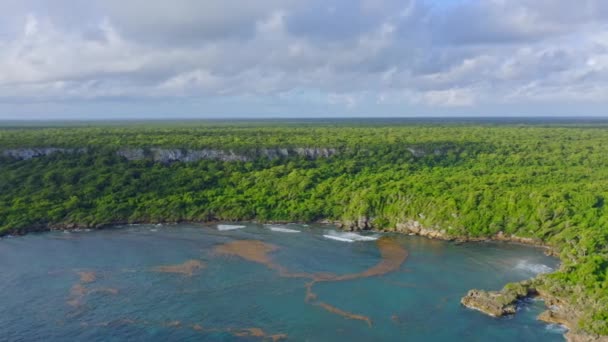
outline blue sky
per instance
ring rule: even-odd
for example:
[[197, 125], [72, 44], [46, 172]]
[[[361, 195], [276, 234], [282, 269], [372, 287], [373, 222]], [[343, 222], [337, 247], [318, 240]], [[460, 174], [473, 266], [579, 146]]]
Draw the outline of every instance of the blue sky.
[[116, 0], [23, 0], [0, 2], [3, 19], [0, 23], [0, 119], [92, 119], [147, 118], [401, 116], [605, 116], [608, 103], [608, 2], [604, 0], [309, 0], [261, 0], [248, 2], [229, 0], [120, 1]]

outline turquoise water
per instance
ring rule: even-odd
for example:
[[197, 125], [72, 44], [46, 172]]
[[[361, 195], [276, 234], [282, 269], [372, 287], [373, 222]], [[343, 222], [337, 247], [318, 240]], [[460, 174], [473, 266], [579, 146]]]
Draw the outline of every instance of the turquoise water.
[[[539, 322], [534, 318], [543, 310], [543, 302], [531, 301], [522, 305], [519, 314], [513, 317], [494, 319], [460, 306], [459, 301], [469, 288], [498, 289], [507, 282], [531, 278], [535, 273], [556, 267], [557, 261], [542, 254], [540, 250], [521, 246], [485, 243], [457, 244], [409, 236], [384, 234], [381, 240], [348, 242], [357, 236], [335, 234], [331, 226], [286, 225], [278, 228], [300, 231], [271, 230], [269, 226], [243, 223], [244, 228], [221, 231], [216, 225], [183, 225], [142, 225], [87, 232], [54, 232], [1, 239], [0, 247], [0, 340], [18, 341], [182, 341], [249, 340], [253, 341], [285, 338], [291, 341], [515, 341], [563, 341], [562, 329]], [[384, 274], [341, 281], [317, 282], [312, 289], [318, 298], [306, 302], [306, 277], [289, 277], [294, 273], [316, 274], [323, 272], [339, 275], [361, 273], [382, 261], [378, 241], [387, 241], [397, 248], [407, 250], [408, 256], [404, 263]], [[239, 256], [218, 252], [222, 247], [240, 240], [255, 240], [270, 244], [276, 248], [266, 254], [267, 260], [246, 260]], [[363, 320], [349, 318], [320, 306], [320, 301], [344, 312], [368, 318], [371, 324]]]

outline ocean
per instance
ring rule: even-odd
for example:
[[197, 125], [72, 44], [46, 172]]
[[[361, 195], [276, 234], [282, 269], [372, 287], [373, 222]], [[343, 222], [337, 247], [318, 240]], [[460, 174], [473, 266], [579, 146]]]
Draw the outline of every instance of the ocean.
[[542, 301], [530, 300], [521, 304], [517, 315], [498, 319], [461, 307], [460, 299], [471, 288], [494, 290], [509, 282], [527, 279], [556, 268], [559, 262], [536, 248], [502, 243], [455, 243], [389, 233], [344, 233], [329, 225], [226, 223], [221, 224], [131, 225], [101, 230], [40, 233], [0, 239], [0, 340], [13, 341], [249, 341], [276, 340], [301, 341], [563, 341], [563, 327], [538, 322], [535, 317], [545, 308]]

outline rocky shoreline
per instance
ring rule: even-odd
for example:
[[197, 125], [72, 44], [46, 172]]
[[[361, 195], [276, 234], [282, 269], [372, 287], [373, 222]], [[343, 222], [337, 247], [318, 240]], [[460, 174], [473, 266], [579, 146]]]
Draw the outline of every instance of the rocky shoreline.
[[608, 341], [608, 336], [599, 336], [589, 334], [579, 329], [577, 323], [580, 317], [580, 313], [573, 307], [549, 294], [537, 289], [537, 281], [535, 279], [507, 285], [501, 291], [487, 291], [474, 289], [469, 291], [461, 300], [461, 304], [466, 307], [496, 318], [516, 314], [518, 305], [525, 299], [537, 297], [544, 301], [547, 309], [538, 316], [537, 319], [546, 323], [562, 325], [568, 329], [565, 335], [566, 340], [570, 342], [604, 342]]
[[[543, 290], [538, 277], [533, 279], [506, 285], [501, 291], [488, 291], [476, 289], [470, 290], [461, 300], [461, 304], [466, 307], [496, 318], [516, 314], [518, 304], [527, 298], [537, 297], [543, 300], [548, 309], [536, 318], [546, 323], [564, 325], [568, 330], [564, 335], [568, 342], [608, 342], [608, 336], [591, 335], [580, 329], [577, 324], [582, 314], [573, 306]], [[437, 227], [429, 228], [422, 225], [419, 221], [409, 220], [395, 225], [395, 229], [389, 231], [460, 243], [473, 242], [489, 242], [493, 241], [519, 244], [543, 248], [548, 256], [560, 257], [557, 250], [539, 239], [521, 237], [514, 235], [508, 235], [501, 232], [493, 236], [487, 237], [450, 236], [445, 229]], [[343, 229], [353, 231], [374, 230], [373, 222], [365, 216], [355, 220], [348, 220], [341, 222], [325, 222], [334, 224]]]

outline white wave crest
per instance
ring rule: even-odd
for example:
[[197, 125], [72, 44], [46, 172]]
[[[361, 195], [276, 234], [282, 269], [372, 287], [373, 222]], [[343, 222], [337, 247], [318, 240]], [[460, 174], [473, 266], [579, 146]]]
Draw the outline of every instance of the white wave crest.
[[515, 267], [517, 269], [525, 271], [536, 274], [540, 274], [549, 273], [553, 271], [553, 268], [550, 267], [546, 265], [540, 264], [536, 264], [528, 262], [529, 261], [521, 260], [523, 261], [519, 261]]
[[298, 230], [291, 229], [275, 226], [270, 226], [269, 229], [276, 232], [289, 233], [300, 233], [300, 231]]
[[334, 240], [344, 242], [348, 242], [350, 243], [360, 241], [373, 241], [378, 239], [378, 236], [364, 236], [356, 233], [348, 232], [343, 232], [331, 231], [324, 235], [323, 237]]
[[243, 225], [231, 225], [219, 224], [218, 226], [217, 224], [217, 229], [221, 231], [226, 231], [240, 229], [247, 227]]
[[568, 331], [567, 327], [563, 326], [565, 325], [555, 324], [548, 324], [545, 329], [553, 333], [559, 334], [563, 334]]

